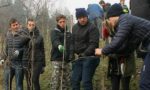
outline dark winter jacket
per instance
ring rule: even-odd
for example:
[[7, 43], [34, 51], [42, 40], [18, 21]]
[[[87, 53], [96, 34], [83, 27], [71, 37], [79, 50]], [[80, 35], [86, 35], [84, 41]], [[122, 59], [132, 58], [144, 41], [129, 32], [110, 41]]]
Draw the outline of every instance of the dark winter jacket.
[[144, 18], [148, 20], [150, 20], [150, 0], [130, 0], [131, 14], [139, 17]]
[[[108, 68], [108, 76], [117, 75], [124, 77], [130, 76], [134, 74], [135, 72], [135, 56], [134, 52], [130, 53], [123, 53], [125, 54], [121, 53], [118, 52], [117, 54], [109, 54], [108, 57], [109, 61]], [[117, 31], [116, 29], [115, 31], [111, 36], [112, 41], [115, 34]], [[121, 70], [121, 64], [125, 64], [124, 65], [122, 71]], [[130, 45], [130, 44], [127, 40], [124, 44], [126, 45], [128, 43]], [[134, 48], [131, 46], [129, 46], [130, 47], [126, 47], [130, 49], [130, 48]], [[118, 50], [120, 50], [119, 47]], [[123, 72], [125, 73], [122, 73]]]
[[94, 56], [95, 48], [98, 48], [99, 42], [99, 32], [96, 26], [93, 24], [89, 22], [87, 24], [83, 26], [78, 23], [73, 26], [72, 33], [73, 41], [74, 49], [74, 53], [79, 54], [77, 55], [88, 56]]
[[44, 41], [42, 36], [37, 28], [36, 28], [31, 32], [30, 33], [28, 29], [26, 29], [24, 30], [28, 33], [27, 34], [30, 38], [31, 39], [29, 43], [28, 44], [28, 45], [25, 50], [23, 59], [25, 63], [24, 64], [26, 68], [26, 65], [31, 64], [32, 59], [33, 61], [33, 63], [36, 64], [42, 65], [44, 68], [45, 64], [45, 54], [44, 45]]
[[[6, 54], [8, 61], [9, 59], [13, 67], [17, 66], [19, 66], [17, 65], [22, 66], [22, 62], [24, 50], [24, 48], [30, 39], [29, 38], [25, 36], [25, 34], [23, 30], [18, 30], [20, 31], [16, 32], [17, 33], [13, 35], [11, 31], [8, 31], [6, 35]], [[19, 55], [18, 56], [14, 55], [14, 53], [17, 49], [19, 51]]]
[[[71, 40], [72, 38], [71, 33], [66, 30], [66, 31], [65, 33], [65, 29], [62, 28], [57, 25], [57, 27], [53, 30], [51, 32], [51, 41], [52, 45], [51, 54], [51, 61], [62, 61], [63, 59], [63, 53], [59, 51], [58, 47], [59, 45], [63, 45], [65, 49], [64, 56], [65, 56], [64, 59], [67, 63], [69, 61], [71, 56], [70, 57], [71, 53], [71, 48], [70, 50], [71, 46]], [[66, 42], [64, 42], [65, 39]]]
[[[103, 48], [102, 52], [107, 55], [110, 54], [119, 52], [120, 53], [130, 53], [134, 51], [139, 45], [142, 41], [145, 45], [146, 48], [149, 45], [150, 41], [149, 36], [150, 38], [150, 22], [147, 20], [134, 16], [128, 14], [124, 14], [120, 16], [119, 19], [118, 23], [116, 27], [117, 31], [114, 37], [114, 38], [111, 43]], [[127, 44], [124, 44], [125, 43]]]

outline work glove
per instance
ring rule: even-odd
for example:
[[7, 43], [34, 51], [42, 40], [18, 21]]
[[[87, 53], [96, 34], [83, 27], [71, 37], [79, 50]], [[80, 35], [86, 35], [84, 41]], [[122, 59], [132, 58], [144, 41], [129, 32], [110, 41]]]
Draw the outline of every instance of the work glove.
[[4, 61], [0, 56], [0, 65], [3, 65]]
[[63, 52], [65, 49], [63, 45], [58, 45], [58, 48], [61, 53], [63, 53]]
[[14, 52], [14, 56], [18, 56], [19, 54], [19, 50], [15, 50]]

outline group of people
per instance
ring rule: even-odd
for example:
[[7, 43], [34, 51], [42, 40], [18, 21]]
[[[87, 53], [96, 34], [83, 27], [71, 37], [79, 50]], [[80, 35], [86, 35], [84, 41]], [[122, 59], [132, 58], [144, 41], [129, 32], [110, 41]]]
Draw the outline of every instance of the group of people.
[[[140, 45], [144, 50], [144, 56], [141, 57], [144, 59], [144, 65], [141, 72], [140, 90], [150, 90], [149, 82], [150, 83], [149, 69], [150, 59], [150, 38], [150, 23], [148, 20], [135, 16], [131, 15], [134, 11], [129, 14], [129, 10], [124, 4], [124, 2], [120, 2], [119, 4], [113, 4], [106, 12], [104, 9], [104, 1], [100, 1], [100, 5], [96, 4], [89, 4], [87, 10], [84, 8], [76, 8], [76, 15], [77, 23], [72, 27], [71, 33], [67, 26], [67, 17], [61, 14], [56, 17], [57, 26], [52, 30], [50, 35], [52, 47], [51, 51], [52, 73], [50, 88], [50, 90], [70, 90], [70, 86], [74, 90], [80, 90], [81, 86], [86, 90], [93, 90], [93, 86], [92, 81], [95, 71], [100, 62], [100, 56], [104, 55], [108, 56], [109, 61], [108, 70], [108, 76], [110, 76], [112, 85], [112, 90], [120, 90], [120, 80], [122, 80], [122, 86], [123, 90], [130, 90], [130, 85], [129, 87], [131, 77], [133, 74], [135, 69], [133, 68], [135, 65], [135, 52]], [[33, 19], [28, 19], [26, 28], [22, 28], [17, 20], [12, 18], [9, 23], [9, 29], [6, 34], [6, 42], [5, 51], [2, 58], [4, 59], [4, 86], [5, 90], [11, 90], [12, 85], [12, 80], [15, 75], [16, 79], [16, 90], [23, 90], [23, 82], [24, 76], [26, 77], [27, 87], [28, 90], [40, 90], [39, 77], [44, 71], [45, 64], [44, 43], [43, 38]], [[111, 38], [104, 48], [99, 48], [99, 42], [101, 38], [105, 38], [105, 35], [107, 30], [108, 35]], [[104, 33], [103, 26], [107, 29]], [[148, 2], [148, 6], [150, 3]]]
[[4, 90], [12, 90], [12, 81], [15, 75], [16, 86], [16, 90], [23, 90], [23, 82], [24, 76], [26, 77], [27, 87], [28, 90], [32, 90], [34, 87], [34, 90], [40, 90], [40, 86], [39, 81], [40, 74], [42, 74], [44, 70], [45, 64], [44, 43], [43, 38], [40, 33], [40, 32], [36, 26], [36, 24], [34, 20], [32, 19], [28, 19], [27, 23], [26, 28], [22, 28], [19, 22], [15, 18], [11, 18], [9, 22], [9, 29], [5, 35], [5, 49], [2, 56], [2, 59], [4, 59]]

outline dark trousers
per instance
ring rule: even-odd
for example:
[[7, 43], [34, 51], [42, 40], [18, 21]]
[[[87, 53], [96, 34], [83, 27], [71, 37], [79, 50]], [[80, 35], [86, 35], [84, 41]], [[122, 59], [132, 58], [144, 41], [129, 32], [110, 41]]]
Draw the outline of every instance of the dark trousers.
[[23, 69], [21, 68], [16, 68], [18, 67], [14, 68], [8, 66], [4, 66], [4, 86], [5, 90], [12, 90], [12, 81], [14, 76], [15, 76], [16, 82], [16, 90], [23, 90]]
[[144, 63], [143, 67], [141, 71], [141, 75], [140, 86], [140, 90], [150, 90], [150, 52], [148, 53], [147, 54], [144, 59]]
[[112, 90], [120, 90], [120, 80], [122, 84], [122, 90], [129, 90], [129, 87], [131, 76], [125, 77], [121, 77], [121, 75], [113, 75], [111, 76]]
[[[24, 69], [24, 74], [26, 78], [27, 84], [27, 89], [29, 90], [33, 90], [31, 88], [32, 86], [34, 90], [41, 90], [40, 87], [40, 85], [39, 80], [42, 69], [42, 65], [40, 63], [35, 65], [34, 64], [33, 71], [31, 69], [27, 68]], [[31, 80], [31, 78], [32, 78], [32, 79]]]
[[96, 68], [99, 64], [100, 59], [95, 57], [86, 57], [84, 58], [76, 60], [78, 61], [73, 62], [72, 69], [72, 75], [71, 80], [72, 86], [72, 90], [80, 90], [80, 84], [82, 80], [82, 83], [84, 90], [93, 90], [92, 79], [95, 72]]

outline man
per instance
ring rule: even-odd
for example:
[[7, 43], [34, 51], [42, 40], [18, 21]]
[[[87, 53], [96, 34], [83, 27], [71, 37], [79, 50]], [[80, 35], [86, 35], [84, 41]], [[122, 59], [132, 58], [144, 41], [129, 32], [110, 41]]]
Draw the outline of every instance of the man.
[[149, 90], [150, 88], [150, 84], [149, 86], [150, 80], [150, 74], [149, 76], [150, 70], [149, 72], [150, 64], [149, 60], [150, 58], [150, 52], [149, 54], [150, 48], [150, 31], [149, 26], [150, 28], [150, 22], [147, 20], [134, 16], [128, 14], [124, 14], [122, 13], [122, 9], [118, 8], [118, 4], [114, 4], [109, 10], [107, 15], [111, 25], [115, 28], [117, 29], [117, 31], [114, 37], [114, 38], [110, 44], [106, 46], [102, 49], [96, 49], [95, 52], [96, 55], [103, 55], [101, 54], [107, 55], [115, 53], [123, 53], [121, 54], [129, 53], [133, 52], [138, 47], [141, 42], [143, 43], [143, 45], [148, 52], [145, 57], [144, 60], [144, 65], [141, 76], [140, 87], [141, 90]]
[[[122, 86], [122, 90], [129, 90], [130, 88], [130, 81], [131, 77], [135, 72], [135, 62], [134, 51], [133, 53], [121, 54], [123, 53], [119, 54], [121, 53], [113, 54], [109, 54], [108, 59], [109, 59], [108, 70], [108, 75], [111, 79], [112, 86], [112, 90], [120, 90], [120, 82]], [[122, 6], [123, 13], [129, 13], [128, 8], [126, 8], [126, 6], [124, 4], [123, 0], [120, 1], [120, 6], [117, 6], [121, 8]], [[115, 34], [117, 31], [116, 29], [112, 28], [109, 28], [113, 30], [108, 30], [111, 32], [109, 32], [111, 40], [113, 40], [113, 38]], [[110, 23], [108, 22], [110, 21], [106, 20], [106, 23], [107, 27], [111, 26], [111, 25], [107, 25], [108, 24]]]
[[93, 90], [92, 79], [95, 72], [96, 68], [99, 64], [99, 58], [95, 57], [94, 52], [95, 48], [97, 48], [99, 44], [99, 32], [97, 28], [94, 24], [90, 23], [88, 19], [88, 15], [85, 9], [83, 8], [80, 8], [76, 9], [76, 17], [78, 21], [73, 27], [72, 31], [72, 35], [74, 48], [75, 61], [72, 64], [72, 76], [71, 80], [72, 86], [72, 90], [80, 90], [80, 84], [82, 80], [82, 83], [84, 90]]
[[65, 16], [61, 14], [56, 17], [56, 19], [57, 25], [55, 29], [51, 31], [51, 41], [52, 45], [51, 56], [52, 65], [53, 69], [51, 81], [51, 90], [71, 90], [69, 89], [70, 87], [70, 74], [71, 70], [70, 69], [70, 65], [69, 63], [72, 58], [70, 55], [71, 55], [70, 49], [71, 47], [71, 33], [67, 31], [67, 29], [66, 25], [67, 21], [66, 16]]
[[[40, 88], [39, 77], [40, 79], [40, 74], [42, 74], [44, 70], [45, 66], [45, 56], [44, 45], [44, 41], [42, 35], [41, 35], [39, 30], [36, 26], [36, 24], [34, 20], [32, 19], [28, 19], [27, 24], [27, 28], [25, 30], [27, 33], [28, 37], [32, 38], [31, 39], [29, 43], [28, 42], [28, 47], [26, 47], [26, 48], [23, 59], [24, 64], [23, 67], [24, 65], [24, 70], [27, 81], [27, 86], [28, 90], [33, 90], [30, 88], [34, 88], [34, 90], [41, 90]], [[31, 84], [32, 83], [34, 84]]]
[[24, 47], [29, 40], [30, 39], [25, 36], [23, 31], [21, 30], [19, 30], [19, 24], [17, 20], [13, 18], [9, 21], [10, 30], [7, 32], [6, 37], [6, 48], [5, 55], [4, 60], [5, 58], [4, 73], [4, 86], [5, 90], [11, 90], [12, 87], [11, 86], [13, 77], [15, 76], [16, 82], [16, 90], [23, 90], [23, 74], [22, 59], [24, 51]]

